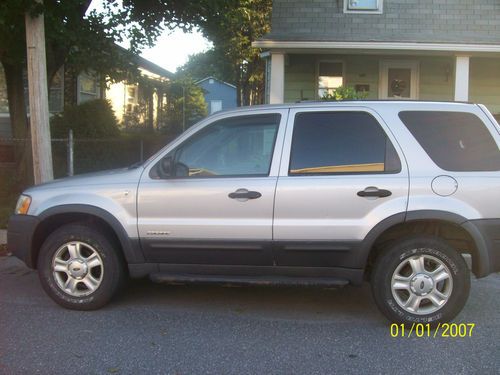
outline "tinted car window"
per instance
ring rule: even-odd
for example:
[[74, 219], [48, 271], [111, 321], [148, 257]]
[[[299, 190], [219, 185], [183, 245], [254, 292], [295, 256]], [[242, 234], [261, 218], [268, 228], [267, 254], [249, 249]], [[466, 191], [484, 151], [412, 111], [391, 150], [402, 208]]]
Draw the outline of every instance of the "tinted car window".
[[189, 139], [175, 151], [175, 176], [180, 177], [207, 177], [230, 176], [263, 176], [269, 173], [276, 136], [281, 116], [277, 114], [271, 115], [257, 115], [236, 117], [222, 120], [210, 125]]
[[490, 133], [483, 123], [476, 115], [462, 112], [430, 111], [404, 111], [399, 113], [399, 117], [408, 129], [433, 161], [441, 168], [448, 171], [495, 171], [500, 170], [500, 154], [498, 146]]
[[296, 175], [352, 173], [396, 173], [400, 171], [401, 165], [399, 158], [393, 146], [375, 118], [366, 112], [345, 112], [307, 112], [297, 114], [295, 118], [289, 174]]

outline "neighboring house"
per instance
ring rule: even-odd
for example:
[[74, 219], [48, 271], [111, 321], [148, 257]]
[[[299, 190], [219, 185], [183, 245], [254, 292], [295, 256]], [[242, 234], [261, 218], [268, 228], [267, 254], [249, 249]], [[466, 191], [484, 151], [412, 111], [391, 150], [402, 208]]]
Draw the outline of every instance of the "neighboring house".
[[[172, 77], [172, 73], [141, 57], [135, 57], [141, 76], [140, 82], [120, 82], [106, 85], [101, 77], [90, 72], [84, 72], [74, 75], [69, 67], [62, 67], [56, 74], [49, 89], [49, 110], [52, 115], [61, 112], [66, 105], [80, 104], [93, 99], [105, 98], [109, 100], [121, 127], [128, 128], [141, 126], [156, 128], [161, 124], [163, 108], [166, 104], [164, 95], [165, 85]], [[3, 69], [0, 63], [0, 138], [10, 138], [11, 134], [7, 93]]]
[[233, 85], [213, 77], [207, 77], [196, 82], [197, 85], [203, 89], [205, 101], [208, 107], [208, 113], [211, 114], [223, 110], [231, 109], [237, 107], [237, 93], [236, 86]]
[[354, 87], [357, 91], [367, 91], [369, 99], [399, 99], [469, 101], [483, 103], [494, 113], [500, 114], [500, 0], [468, 0], [316, 0], [312, 2], [304, 0], [273, 0], [272, 31], [252, 44], [264, 50], [263, 57], [267, 60], [266, 89], [267, 101], [271, 103], [294, 102], [300, 100], [318, 100], [326, 92], [342, 85]]
[[166, 104], [165, 94], [166, 84], [172, 79], [173, 74], [167, 70], [141, 57], [136, 57], [136, 62], [139, 67], [140, 75], [147, 80], [148, 84], [131, 82], [121, 82], [109, 85], [105, 92], [105, 97], [110, 100], [114, 111], [117, 118], [124, 128], [136, 128], [141, 126], [145, 126], [152, 129], [156, 129], [162, 125], [162, 120], [163, 110]]

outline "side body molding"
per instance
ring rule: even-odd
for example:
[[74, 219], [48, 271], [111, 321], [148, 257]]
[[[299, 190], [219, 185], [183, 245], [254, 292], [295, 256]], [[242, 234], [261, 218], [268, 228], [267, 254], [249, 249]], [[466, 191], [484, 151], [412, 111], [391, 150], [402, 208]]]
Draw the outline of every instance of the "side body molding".
[[86, 214], [95, 216], [106, 222], [114, 231], [120, 242], [126, 262], [130, 264], [137, 263], [144, 263], [145, 259], [138, 239], [130, 238], [127, 234], [121, 223], [110, 213], [96, 206], [80, 204], [66, 204], [50, 208], [42, 212], [39, 216], [41, 222], [50, 217], [61, 214]]

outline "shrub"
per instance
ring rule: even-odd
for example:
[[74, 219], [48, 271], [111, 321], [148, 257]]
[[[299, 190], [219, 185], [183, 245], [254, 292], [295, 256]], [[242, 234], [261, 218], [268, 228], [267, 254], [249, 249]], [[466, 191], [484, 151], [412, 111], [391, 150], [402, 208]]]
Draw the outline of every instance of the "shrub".
[[360, 100], [364, 99], [368, 96], [368, 92], [357, 92], [354, 88], [346, 86], [341, 86], [326, 93], [320, 100], [327, 101], [331, 101], [352, 100]]
[[62, 113], [54, 116], [51, 120], [51, 132], [52, 138], [66, 138], [68, 134], [69, 129], [72, 129], [75, 138], [90, 138], [94, 139], [115, 137], [119, 135], [118, 123], [110, 104], [107, 100], [97, 99], [74, 106], [67, 107]]

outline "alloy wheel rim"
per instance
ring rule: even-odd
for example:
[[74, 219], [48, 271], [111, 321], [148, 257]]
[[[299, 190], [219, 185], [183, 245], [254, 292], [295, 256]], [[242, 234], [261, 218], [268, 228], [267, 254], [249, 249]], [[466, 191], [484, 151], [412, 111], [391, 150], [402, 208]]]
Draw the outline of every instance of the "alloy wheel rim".
[[431, 255], [423, 254], [409, 257], [403, 260], [398, 266], [392, 275], [391, 284], [392, 295], [399, 306], [407, 312], [418, 315], [422, 315], [431, 314], [439, 310], [448, 302], [453, 290], [453, 279], [449, 268], [439, 259]]
[[55, 253], [52, 260], [52, 272], [57, 285], [62, 291], [71, 296], [76, 297], [81, 297], [89, 295], [93, 293], [98, 289], [102, 282], [104, 273], [104, 268], [102, 259], [98, 252], [90, 245], [80, 241], [71, 241], [60, 247]]

